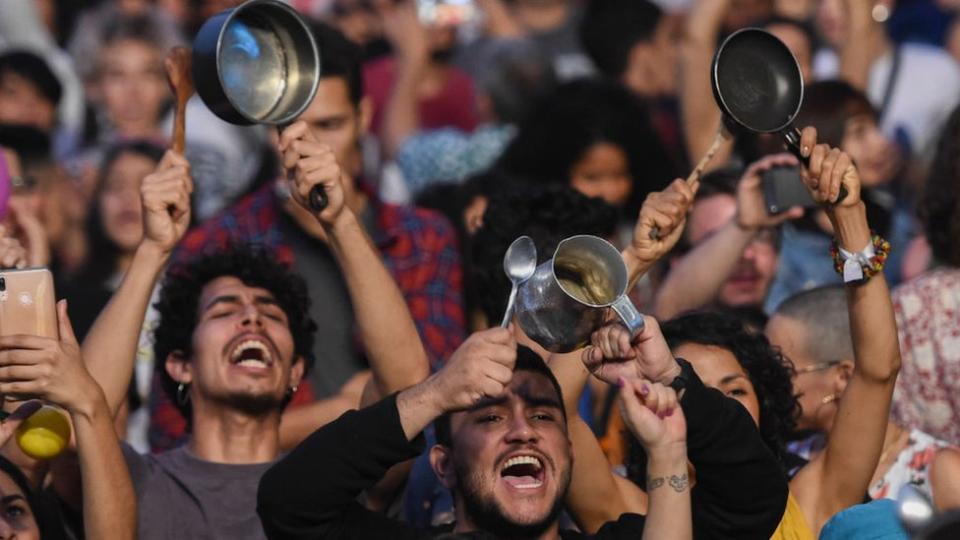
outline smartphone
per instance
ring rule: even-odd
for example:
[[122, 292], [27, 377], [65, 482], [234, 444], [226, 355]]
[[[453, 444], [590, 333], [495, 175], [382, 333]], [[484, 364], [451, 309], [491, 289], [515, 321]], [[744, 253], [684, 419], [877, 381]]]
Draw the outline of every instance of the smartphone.
[[459, 26], [472, 20], [477, 14], [477, 10], [473, 0], [417, 0], [417, 8], [419, 17], [422, 23], [428, 26]]
[[762, 184], [767, 211], [772, 214], [782, 213], [793, 207], [815, 207], [817, 204], [807, 190], [802, 181], [798, 167], [783, 166], [771, 168], [762, 173]]
[[20, 270], [0, 270], [0, 335], [5, 336], [22, 334], [59, 339], [55, 294], [52, 273], [45, 267]]

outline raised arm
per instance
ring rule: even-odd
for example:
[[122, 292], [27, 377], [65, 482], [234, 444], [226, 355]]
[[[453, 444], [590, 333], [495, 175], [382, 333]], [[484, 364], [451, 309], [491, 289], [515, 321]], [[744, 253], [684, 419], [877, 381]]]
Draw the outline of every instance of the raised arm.
[[382, 262], [380, 256], [356, 215], [343, 204], [344, 197], [340, 179], [340, 168], [329, 148], [317, 142], [306, 123], [299, 122], [284, 130], [280, 141], [285, 167], [296, 172], [291, 190], [299, 202], [309, 209], [305, 202], [312, 187], [321, 184], [328, 195], [329, 204], [322, 212], [314, 212], [325, 231], [328, 243], [341, 269], [347, 285], [363, 345], [369, 360], [374, 384], [382, 397], [418, 383], [429, 375], [429, 363], [408, 306], [395, 281]]
[[781, 214], [771, 215], [766, 211], [761, 183], [762, 172], [778, 166], [797, 166], [797, 159], [787, 153], [766, 157], [753, 164], [746, 170], [737, 187], [737, 212], [731, 220], [681, 258], [670, 270], [656, 295], [655, 306], [656, 315], [663, 319], [671, 318], [685, 311], [705, 306], [716, 298], [725, 282], [735, 270], [744, 251], [762, 228], [777, 226], [785, 221], [802, 216], [803, 208], [793, 208]]
[[[888, 287], [882, 271], [864, 281], [847, 283], [846, 290], [855, 360], [855, 368], [838, 406], [837, 414], [825, 451], [793, 480], [799, 484], [819, 484], [819, 489], [804, 489], [800, 503], [806, 514], [815, 533], [837, 511], [861, 502], [873, 475], [881, 452], [896, 378], [900, 367], [900, 354], [893, 308]], [[863, 203], [860, 199], [860, 178], [848, 155], [825, 145], [816, 145], [816, 132], [812, 127], [803, 131], [802, 147], [809, 150], [810, 165], [803, 175], [805, 183], [817, 201], [824, 204], [839, 246], [853, 254], [864, 250], [872, 241]], [[841, 183], [848, 194], [843, 200], [838, 200]]]
[[396, 70], [391, 90], [384, 110], [382, 135], [383, 151], [388, 158], [395, 156], [405, 140], [419, 130], [419, 88], [429, 64], [429, 48], [427, 35], [417, 15], [415, 3], [409, 0], [398, 4], [382, 3], [380, 13], [385, 35], [393, 47], [396, 61]]
[[[731, 0], [703, 0], [695, 3], [686, 21], [686, 31], [681, 44], [681, 74], [680, 99], [682, 118], [682, 124], [688, 155], [697, 160], [706, 153], [721, 125], [721, 114], [712, 96], [710, 75], [713, 55], [717, 46], [723, 18], [730, 6]], [[726, 161], [732, 149], [732, 142], [728, 139], [717, 153], [711, 163], [721, 164]]]
[[83, 356], [87, 369], [103, 390], [111, 414], [115, 416], [124, 402], [133, 373], [138, 342], [145, 314], [155, 285], [173, 249], [185, 233], [190, 221], [190, 198], [193, 188], [188, 161], [181, 155], [168, 150], [154, 172], [144, 178], [141, 187], [144, 221], [144, 235], [134, 255], [131, 265], [113, 296], [96, 320], [83, 343]]
[[674, 389], [640, 379], [620, 379], [621, 413], [633, 436], [639, 441], [647, 456], [646, 479], [646, 491], [648, 495], [648, 506], [643, 536], [644, 540], [652, 539], [681, 540], [693, 538], [692, 512], [686, 448], [686, 423]]
[[[59, 340], [29, 336], [0, 337], [0, 393], [29, 395], [60, 406], [68, 413], [72, 422], [79, 465], [79, 478], [55, 478], [52, 485], [67, 503], [77, 507], [82, 504], [85, 537], [89, 539], [133, 539], [136, 535], [136, 502], [132, 482], [121, 452], [112, 417], [101, 388], [84, 367], [80, 349], [67, 316], [66, 301], [58, 303]], [[81, 484], [82, 503], [71, 494], [78, 480]]]
[[420, 433], [441, 414], [470, 407], [484, 398], [500, 395], [512, 377], [512, 368], [516, 359], [516, 343], [507, 329], [497, 328], [471, 335], [440, 371], [418, 384], [363, 410], [348, 413], [318, 430], [263, 476], [258, 492], [258, 511], [269, 538], [398, 538], [410, 533], [410, 528], [399, 525], [361, 507], [355, 500], [361, 492], [376, 483], [391, 466], [414, 457], [424, 449]]

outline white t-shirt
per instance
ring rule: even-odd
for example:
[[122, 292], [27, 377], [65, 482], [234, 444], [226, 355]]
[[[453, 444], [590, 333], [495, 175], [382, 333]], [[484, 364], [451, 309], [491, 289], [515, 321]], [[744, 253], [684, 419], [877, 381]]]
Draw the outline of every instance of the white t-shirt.
[[[890, 101], [883, 117], [881, 128], [888, 135], [908, 144], [913, 153], [922, 156], [928, 156], [948, 116], [960, 101], [960, 65], [942, 49], [924, 44], [907, 43], [900, 46], [900, 62]], [[892, 50], [872, 64], [869, 73], [867, 95], [875, 107], [880, 107], [887, 89], [894, 56]], [[835, 51], [823, 50], [814, 59], [814, 71], [818, 80], [836, 78], [839, 70], [839, 63]]]

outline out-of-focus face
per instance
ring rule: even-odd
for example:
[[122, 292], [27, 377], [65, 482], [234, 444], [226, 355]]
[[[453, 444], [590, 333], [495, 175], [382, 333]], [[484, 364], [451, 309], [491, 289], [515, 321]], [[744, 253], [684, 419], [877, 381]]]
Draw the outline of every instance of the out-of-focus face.
[[867, 114], [852, 117], [846, 123], [841, 147], [856, 163], [863, 186], [874, 187], [892, 181], [899, 164], [899, 153], [895, 144], [881, 132], [873, 117]]
[[171, 95], [165, 80], [162, 52], [143, 42], [129, 39], [115, 42], [103, 48], [99, 57], [100, 70], [97, 92], [103, 107], [110, 121], [120, 134], [129, 137], [150, 137], [155, 135], [160, 119], [161, 107]]
[[380, 20], [375, 11], [372, 4], [369, 0], [337, 0], [333, 3], [332, 10], [335, 25], [347, 38], [357, 44], [364, 45], [376, 39], [382, 35], [382, 30]]
[[806, 34], [793, 25], [776, 23], [766, 26], [767, 30], [782, 41], [788, 47], [795, 57], [800, 67], [804, 82], [812, 82], [812, 44]]
[[687, 360], [692, 366], [696, 374], [706, 386], [718, 389], [727, 396], [736, 400], [742, 404], [759, 427], [760, 407], [755, 389], [747, 373], [729, 350], [720, 347], [690, 343], [686, 343], [673, 349], [674, 354]]
[[827, 41], [833, 48], [839, 48], [844, 42], [846, 38], [847, 15], [843, 0], [820, 0], [815, 17], [815, 21], [818, 31]]
[[627, 65], [621, 79], [624, 85], [635, 94], [645, 97], [653, 97], [670, 96], [676, 93], [678, 70], [678, 48], [671, 31], [671, 26], [668, 16], [663, 16], [654, 33], [653, 38], [648, 42], [641, 42], [634, 45], [627, 60]]
[[570, 180], [571, 186], [589, 197], [599, 197], [608, 203], [615, 206], [622, 206], [628, 201], [632, 188], [632, 180], [627, 157], [623, 150], [614, 144], [603, 142], [593, 144], [572, 167]]
[[811, 429], [828, 431], [833, 421], [836, 410], [837, 402], [833, 400], [823, 403], [825, 397], [833, 396], [836, 392], [837, 371], [833, 359], [818, 359], [809, 354], [804, 344], [809, 337], [807, 327], [801, 322], [779, 314], [773, 316], [768, 322], [765, 333], [772, 344], [780, 348], [783, 354], [793, 363], [797, 373], [793, 380], [793, 387], [801, 408], [801, 414], [797, 426], [798, 431]]
[[0, 123], [28, 125], [46, 133], [53, 131], [56, 120], [56, 111], [55, 104], [50, 103], [39, 91], [33, 83], [17, 74], [8, 72], [0, 77]]
[[307, 122], [320, 142], [329, 146], [334, 153], [338, 163], [351, 178], [358, 178], [362, 169], [362, 157], [360, 147], [360, 139], [366, 132], [369, 120], [366, 115], [364, 102], [358, 107], [351, 102], [348, 84], [344, 78], [331, 76], [321, 79], [314, 100], [298, 119]]
[[442, 451], [445, 457], [434, 461], [434, 466], [447, 472], [441, 476], [462, 503], [467, 526], [492, 532], [504, 537], [528, 537], [540, 535], [531, 532], [545, 529], [556, 522], [569, 485], [572, 465], [572, 450], [561, 409], [560, 398], [549, 380], [543, 375], [526, 371], [516, 371], [503, 396], [497, 399], [489, 399], [468, 411], [454, 414], [451, 419], [452, 448]]
[[[248, 286], [236, 277], [224, 276], [213, 280], [204, 287], [198, 303], [197, 323], [192, 336], [192, 355], [185, 364], [186, 376], [171, 375], [180, 382], [191, 383], [190, 396], [196, 414], [199, 409], [219, 405], [253, 414], [279, 413], [286, 394], [291, 387], [299, 384], [304, 365], [300, 358], [295, 356], [294, 343], [287, 316], [270, 291], [261, 288]], [[167, 368], [170, 373], [172, 360], [167, 358]]]
[[29, 540], [41, 540], [40, 531], [34, 515], [23, 492], [10, 476], [5, 473], [0, 473], [0, 538], [6, 539]]
[[[762, 230], [744, 250], [733, 272], [724, 283], [718, 295], [718, 302], [727, 307], [756, 306], [762, 305], [775, 274], [778, 262], [778, 257], [773, 238], [774, 232], [770, 230]], [[730, 221], [736, 212], [736, 202], [733, 196], [725, 194], [718, 194], [695, 202], [688, 221], [687, 237], [691, 246], [697, 246]]]
[[143, 178], [150, 174], [156, 167], [157, 163], [143, 155], [131, 152], [123, 152], [110, 166], [106, 174], [99, 198], [101, 225], [107, 237], [119, 247], [122, 252], [129, 253], [135, 250], [143, 237], [142, 216], [142, 206], [140, 194], [140, 188]]

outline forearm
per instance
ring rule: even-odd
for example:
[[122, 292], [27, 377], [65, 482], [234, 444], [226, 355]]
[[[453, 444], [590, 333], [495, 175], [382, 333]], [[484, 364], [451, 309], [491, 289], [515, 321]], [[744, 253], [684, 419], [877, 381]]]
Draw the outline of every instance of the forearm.
[[419, 129], [418, 98], [418, 88], [426, 70], [427, 58], [409, 58], [401, 55], [397, 58], [396, 65], [397, 71], [389, 97], [384, 111], [382, 137], [385, 155], [390, 158], [396, 155], [405, 140]]
[[411, 441], [418, 437], [427, 426], [444, 413], [439, 405], [439, 401], [432, 386], [432, 382], [437, 375], [435, 374], [426, 380], [400, 393], [396, 398], [399, 417], [405, 436]]
[[[97, 318], [82, 345], [82, 353], [87, 369], [103, 390], [111, 415], [116, 415], [121, 405], [125, 400], [134, 369], [135, 358], [145, 314], [156, 282], [167, 260], [167, 256], [142, 244], [136, 251], [131, 265], [118, 288], [107, 305]], [[156, 362], [165, 362], [164, 358]]]
[[568, 511], [581, 530], [591, 534], [595, 533], [604, 523], [617, 520], [623, 512], [641, 513], [640, 509], [629, 507], [621, 495], [611, 468], [594, 434], [574, 409], [568, 409], [568, 431], [573, 447], [574, 460], [570, 487], [566, 503]]
[[655, 312], [658, 318], [665, 320], [685, 311], [702, 307], [715, 299], [727, 278], [732, 274], [744, 250], [752, 239], [755, 232], [741, 228], [736, 222], [734, 218], [709, 238], [681, 258], [670, 270], [660, 288], [655, 299]]
[[132, 539], [136, 537], [137, 508], [134, 490], [113, 426], [112, 417], [103, 396], [98, 390], [94, 406], [88, 411], [71, 411], [71, 417], [76, 439], [81, 481], [84, 531], [86, 538], [91, 540], [106, 539]]
[[[888, 384], [892, 386], [900, 367], [899, 345], [894, 311], [888, 287], [882, 271], [863, 283], [850, 284], [846, 287], [851, 331], [856, 363], [855, 374], [871, 381]], [[850, 209], [839, 209], [831, 216], [839, 245], [847, 251], [860, 252], [872, 241], [864, 207], [862, 203]]]
[[387, 270], [373, 244], [353, 212], [345, 211], [334, 225], [327, 228], [329, 243], [345, 277], [363, 345], [369, 360], [374, 381], [381, 395], [387, 395], [421, 382], [429, 373], [428, 359], [406, 302], [393, 278]]
[[643, 536], [644, 540], [674, 539], [678, 540], [691, 539], [693, 534], [690, 486], [685, 452], [681, 451], [649, 454], [647, 465], [647, 483], [648, 507]]
[[335, 420], [347, 411], [358, 408], [358, 403], [351, 399], [352, 396], [338, 395], [326, 399], [322, 399], [311, 404], [286, 410], [282, 416], [280, 427], [280, 445], [282, 450], [289, 450], [297, 446], [312, 433], [321, 427]]
[[[680, 87], [681, 117], [688, 155], [694, 160], [705, 154], [720, 126], [721, 114], [709, 90], [712, 86], [710, 79], [712, 60], [723, 17], [729, 6], [728, 0], [715, 0], [696, 3], [686, 22], [685, 35], [680, 48], [681, 60], [681, 79], [683, 83]], [[724, 163], [733, 145], [727, 141], [714, 157], [713, 163]]]
[[839, 51], [840, 67], [840, 78], [855, 88], [865, 92], [868, 84], [870, 68], [873, 61], [874, 51], [878, 41], [885, 39], [881, 34], [885, 31], [882, 25], [875, 22], [871, 14], [873, 3], [865, 0], [846, 0], [847, 20], [846, 38]]

